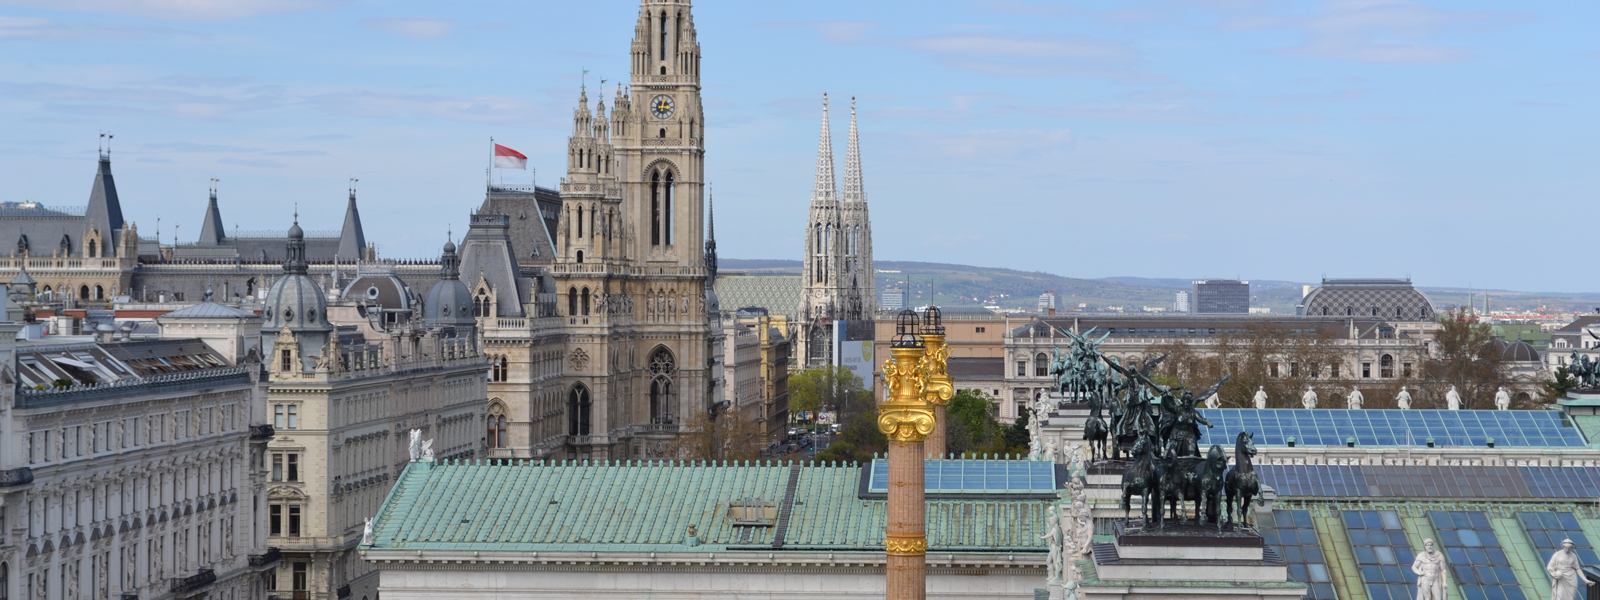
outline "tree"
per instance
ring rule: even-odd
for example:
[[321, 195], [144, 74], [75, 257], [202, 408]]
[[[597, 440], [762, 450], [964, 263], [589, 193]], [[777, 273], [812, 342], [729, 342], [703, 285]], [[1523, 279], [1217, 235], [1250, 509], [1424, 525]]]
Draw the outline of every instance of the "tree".
[[1441, 327], [1434, 339], [1435, 352], [1423, 362], [1423, 373], [1428, 389], [1437, 407], [1444, 407], [1444, 398], [1450, 387], [1454, 385], [1462, 399], [1462, 410], [1491, 406], [1496, 389], [1509, 383], [1501, 368], [1500, 346], [1489, 324], [1478, 322], [1477, 318], [1461, 308], [1441, 316]]
[[789, 377], [788, 382], [790, 415], [808, 411], [815, 418], [816, 413], [826, 411], [841, 413], [852, 405], [871, 406], [871, 393], [866, 391], [862, 379], [846, 367], [827, 366], [802, 371]]
[[1577, 380], [1572, 377], [1566, 366], [1561, 366], [1556, 370], [1554, 380], [1546, 383], [1546, 390], [1543, 396], [1546, 402], [1554, 402], [1564, 397], [1568, 390], [1578, 386]]
[[708, 411], [694, 411], [684, 422], [684, 431], [669, 446], [674, 457], [684, 460], [758, 460], [765, 445], [765, 430], [759, 422], [759, 411], [754, 414], [749, 414], [736, 408], [729, 408], [721, 411], [713, 421]]
[[877, 429], [877, 412], [869, 407], [861, 409], [854, 408], [841, 412], [840, 421], [842, 426], [839, 437], [826, 448], [818, 452], [813, 460], [817, 462], [838, 462], [861, 463], [869, 461], [877, 454], [887, 452], [887, 437]]
[[1015, 426], [1008, 427], [999, 423], [996, 418], [997, 407], [988, 396], [978, 390], [960, 390], [946, 406], [947, 452], [957, 455], [980, 454], [1000, 455], [1007, 454], [1026, 454], [1028, 442], [1025, 417], [1021, 421], [1020, 444]]

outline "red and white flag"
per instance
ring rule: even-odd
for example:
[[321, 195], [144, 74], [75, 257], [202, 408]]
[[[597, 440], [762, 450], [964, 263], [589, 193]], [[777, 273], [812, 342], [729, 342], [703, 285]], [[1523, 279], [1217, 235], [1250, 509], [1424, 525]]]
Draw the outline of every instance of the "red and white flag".
[[494, 144], [494, 168], [519, 169], [526, 169], [527, 156], [511, 148], [498, 144]]

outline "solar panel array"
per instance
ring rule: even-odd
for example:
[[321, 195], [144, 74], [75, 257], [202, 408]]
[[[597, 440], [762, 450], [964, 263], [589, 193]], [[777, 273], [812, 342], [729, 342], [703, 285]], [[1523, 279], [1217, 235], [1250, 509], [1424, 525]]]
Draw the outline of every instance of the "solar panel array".
[[1299, 446], [1342, 446], [1353, 436], [1358, 446], [1425, 446], [1427, 438], [1432, 437], [1437, 446], [1484, 447], [1492, 437], [1497, 447], [1586, 447], [1587, 443], [1580, 432], [1559, 411], [1541, 410], [1498, 411], [1480, 410], [1439, 410], [1253, 409], [1200, 409], [1200, 413], [1212, 423], [1213, 429], [1201, 428], [1203, 446], [1215, 443], [1231, 447], [1240, 431], [1253, 431], [1256, 445], [1285, 445], [1291, 435]]
[[1600, 565], [1600, 556], [1595, 551], [1574, 515], [1569, 512], [1519, 512], [1518, 517], [1540, 554], [1540, 562], [1548, 563], [1554, 552], [1559, 549], [1562, 540], [1569, 539], [1574, 542], [1574, 550], [1579, 556], [1582, 565]]
[[1367, 597], [1373, 600], [1409, 600], [1418, 577], [1409, 569], [1415, 558], [1399, 517], [1395, 511], [1343, 511], [1342, 516], [1349, 539], [1367, 589]]
[[[924, 462], [925, 493], [932, 494], [1047, 494], [1056, 492], [1054, 463], [1041, 461], [995, 460], [928, 460]], [[868, 494], [887, 493], [888, 463], [886, 459], [875, 459], [870, 466], [868, 486]]]
[[1336, 465], [1255, 465], [1262, 483], [1274, 488], [1280, 497], [1382, 497], [1405, 498], [1539, 498], [1564, 499], [1600, 497], [1600, 467], [1424, 466]]
[[1455, 581], [1466, 598], [1490, 600], [1526, 600], [1513, 568], [1485, 514], [1481, 512], [1448, 511], [1430, 511], [1430, 519], [1439, 538], [1438, 543], [1447, 556], [1446, 562], [1453, 571]]
[[1274, 547], [1287, 563], [1291, 580], [1308, 584], [1308, 592], [1305, 597], [1311, 600], [1337, 600], [1337, 595], [1309, 510], [1278, 509], [1262, 517], [1258, 523], [1264, 542]]

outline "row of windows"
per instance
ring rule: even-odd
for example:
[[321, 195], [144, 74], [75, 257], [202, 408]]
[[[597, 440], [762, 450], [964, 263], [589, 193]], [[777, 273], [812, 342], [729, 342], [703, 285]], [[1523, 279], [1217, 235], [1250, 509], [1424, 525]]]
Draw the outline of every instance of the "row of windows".
[[[1416, 310], [1417, 317], [1421, 319], [1425, 319], [1429, 318], [1430, 310], [1426, 305]], [[1386, 315], [1380, 314], [1380, 308], [1374, 305], [1369, 307], [1365, 312], [1367, 316], [1379, 317]], [[1401, 307], [1397, 306], [1393, 309], [1392, 316], [1396, 318], [1405, 318], [1407, 312]], [[1338, 316], [1332, 307], [1324, 306], [1321, 310], [1321, 316]], [[1347, 305], [1344, 310], [1343, 316], [1357, 316], [1358, 314], [1353, 306]]]
[[164, 414], [131, 417], [63, 428], [30, 432], [28, 440], [29, 464], [35, 464], [55, 460], [64, 460], [169, 441], [178, 441], [197, 436], [211, 435], [220, 431], [235, 431], [241, 425], [237, 422], [236, 405], [227, 403], [218, 412], [217, 407], [200, 407], [198, 416], [188, 409]]

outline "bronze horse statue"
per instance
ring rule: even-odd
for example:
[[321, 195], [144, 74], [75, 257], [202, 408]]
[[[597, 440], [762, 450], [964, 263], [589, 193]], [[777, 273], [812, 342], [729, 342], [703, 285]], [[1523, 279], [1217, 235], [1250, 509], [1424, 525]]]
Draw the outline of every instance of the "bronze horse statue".
[[[1225, 480], [1227, 510], [1230, 521], [1250, 525], [1250, 514], [1249, 505], [1261, 492], [1259, 475], [1253, 469], [1252, 458], [1256, 453], [1252, 433], [1243, 431], [1237, 435], [1235, 453], [1235, 465], [1227, 474]], [[1237, 498], [1238, 504], [1235, 510], [1235, 503]]]
[[1196, 507], [1197, 520], [1203, 523], [1215, 523], [1220, 531], [1225, 520], [1223, 502], [1225, 483], [1225, 473], [1227, 469], [1227, 458], [1222, 446], [1213, 443], [1209, 449], [1203, 465], [1199, 469], [1197, 474], [1199, 491], [1199, 500]]
[[1121, 486], [1122, 491], [1121, 506], [1125, 512], [1123, 524], [1126, 528], [1131, 510], [1131, 497], [1137, 493], [1143, 497], [1141, 515], [1147, 526], [1152, 523], [1159, 527], [1161, 523], [1162, 510], [1160, 504], [1160, 474], [1156, 468], [1154, 457], [1154, 444], [1148, 436], [1140, 436], [1131, 451], [1135, 461], [1123, 472]]
[[1089, 399], [1090, 413], [1084, 424], [1083, 440], [1088, 441], [1091, 452], [1091, 460], [1107, 458], [1107, 440], [1110, 428], [1102, 416], [1102, 405], [1098, 396], [1092, 394]]
[[1170, 512], [1170, 518], [1181, 524], [1186, 524], [1188, 511], [1183, 503], [1190, 501], [1195, 501], [1197, 520], [1199, 519], [1201, 499], [1200, 474], [1200, 467], [1203, 460], [1197, 457], [1180, 457], [1171, 441], [1166, 445], [1161, 464], [1160, 493], [1161, 502]]

